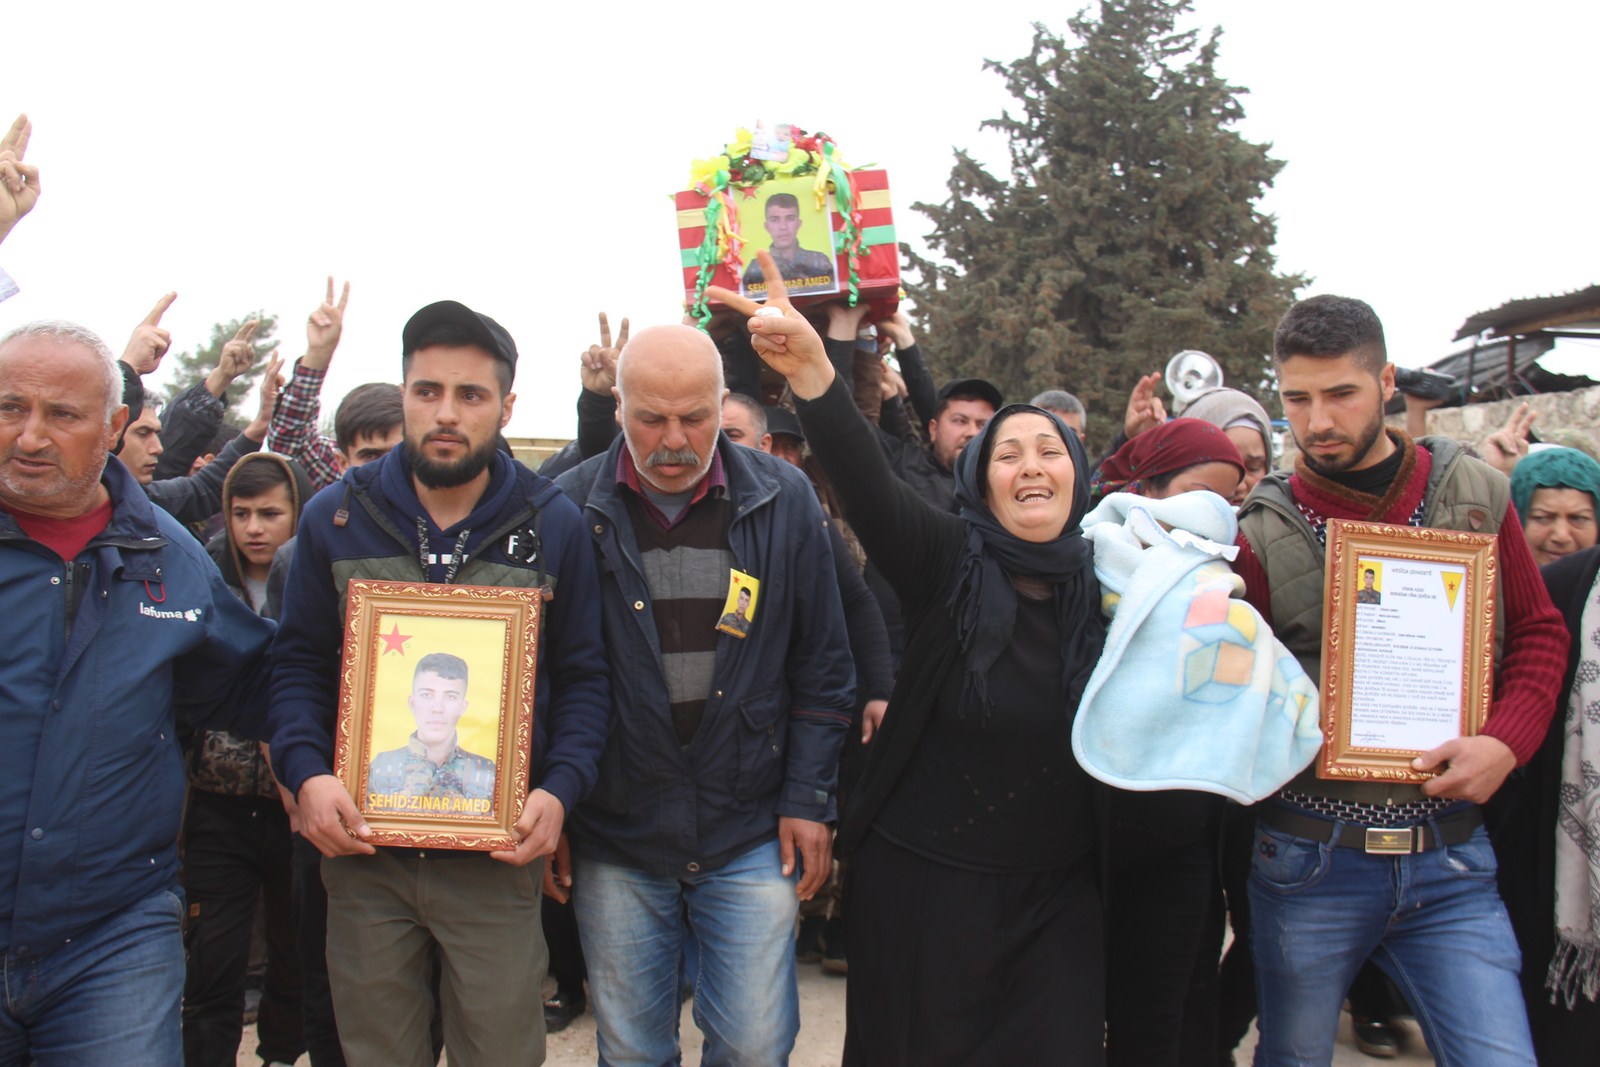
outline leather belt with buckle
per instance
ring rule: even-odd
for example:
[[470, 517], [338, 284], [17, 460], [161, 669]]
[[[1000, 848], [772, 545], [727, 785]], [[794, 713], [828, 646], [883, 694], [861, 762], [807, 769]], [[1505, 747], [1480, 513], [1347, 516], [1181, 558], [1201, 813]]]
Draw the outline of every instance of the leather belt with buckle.
[[1363, 846], [1365, 852], [1376, 854], [1408, 854], [1425, 850], [1425, 826], [1386, 828], [1365, 828]]
[[1435, 821], [1439, 831], [1438, 835], [1432, 834], [1430, 824], [1423, 823], [1399, 827], [1370, 827], [1306, 815], [1275, 804], [1265, 804], [1258, 810], [1262, 823], [1296, 836], [1328, 843], [1336, 847], [1359, 848], [1368, 854], [1387, 855], [1407, 855], [1466, 842], [1482, 822], [1481, 811], [1475, 806], [1451, 813]]

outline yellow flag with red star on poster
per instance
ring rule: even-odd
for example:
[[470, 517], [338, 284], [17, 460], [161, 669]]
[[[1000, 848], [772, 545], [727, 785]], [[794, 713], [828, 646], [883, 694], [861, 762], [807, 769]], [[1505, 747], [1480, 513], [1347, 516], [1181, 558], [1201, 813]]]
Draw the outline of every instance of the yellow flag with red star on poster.
[[1445, 588], [1448, 604], [1453, 612], [1457, 598], [1464, 575], [1460, 572], [1442, 571], [1440, 575]]

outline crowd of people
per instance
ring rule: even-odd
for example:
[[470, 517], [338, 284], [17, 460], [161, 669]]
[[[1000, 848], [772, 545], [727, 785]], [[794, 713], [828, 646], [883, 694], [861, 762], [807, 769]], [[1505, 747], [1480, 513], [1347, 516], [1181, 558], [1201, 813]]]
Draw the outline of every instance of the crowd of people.
[[[244, 429], [227, 428], [227, 388], [259, 359], [245, 323], [206, 378], [157, 408], [142, 386], [171, 346], [162, 296], [117, 358], [95, 333], [68, 322], [19, 324], [0, 335], [0, 637], [0, 821], [0, 922], [7, 944], [0, 1064], [233, 1064], [253, 955], [264, 956], [256, 1050], [263, 1063], [421, 1067], [543, 1063], [547, 1033], [592, 1010], [602, 1065], [675, 1064], [686, 997], [710, 1065], [786, 1064], [800, 1028], [797, 967], [813, 961], [848, 976], [842, 1058], [849, 1067], [1063, 1063], [1171, 1067], [1228, 1063], [1253, 1020], [1263, 1067], [1329, 1063], [1346, 999], [1364, 1052], [1396, 1054], [1395, 1015], [1412, 1014], [1440, 1065], [1593, 1064], [1600, 1037], [1600, 571], [1593, 448], [1534, 445], [1523, 412], [1483, 450], [1385, 425], [1396, 384], [1378, 316], [1362, 300], [1318, 295], [1292, 305], [1277, 328], [1272, 360], [1294, 460], [1257, 399], [1217, 386], [1168, 414], [1154, 373], [1137, 382], [1108, 451], [1090, 456], [1086, 408], [1062, 385], [1019, 403], [979, 377], [935, 384], [909, 318], [835, 300], [792, 305], [778, 264], [761, 252], [766, 302], [717, 289], [714, 321], [619, 328], [580, 354], [574, 440], [535, 471], [515, 460], [502, 434], [513, 413], [519, 346], [495, 318], [448, 299], [423, 307], [400, 328], [399, 384], [373, 381], [343, 396], [323, 437], [322, 393], [351, 297], [330, 278], [292, 367], [271, 356]], [[376, 842], [379, 808], [336, 773], [349, 582], [369, 580], [530, 590], [542, 600], [527, 778], [506, 849]], [[1319, 778], [1296, 722], [1272, 732], [1290, 693], [1309, 723], [1325, 651], [1325, 543], [1331, 518], [1475, 532], [1494, 539], [1495, 690], [1482, 728], [1416, 755], [1417, 783]], [[434, 651], [407, 673], [417, 728], [403, 747], [368, 754], [383, 797], [491, 798], [500, 771], [456, 732], [470, 690], [465, 660]], [[1200, 605], [1131, 652], [1125, 637], [1144, 585], [1189, 559]], [[41, 190], [24, 117], [0, 141], [0, 241], [35, 205]], [[1267, 665], [1268, 687], [1180, 663], [1184, 633], [1222, 617], [1246, 636], [1227, 655]], [[1220, 759], [1184, 761], [1198, 727]], [[1105, 696], [1149, 692], [1137, 714]]]

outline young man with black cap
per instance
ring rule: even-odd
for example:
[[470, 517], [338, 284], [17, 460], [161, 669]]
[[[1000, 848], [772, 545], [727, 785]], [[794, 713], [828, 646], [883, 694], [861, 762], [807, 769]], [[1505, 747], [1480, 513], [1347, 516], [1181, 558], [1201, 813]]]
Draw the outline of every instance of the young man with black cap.
[[[457, 302], [443, 301], [420, 310], [403, 330], [405, 434], [400, 449], [343, 475], [305, 509], [287, 585], [273, 681], [273, 768], [299, 801], [303, 834], [321, 849], [328, 897], [328, 964], [343, 1051], [351, 1067], [421, 1067], [431, 1063], [429, 967], [435, 951], [442, 958], [445, 1043], [452, 1063], [467, 1065], [539, 1064], [545, 1055], [542, 1017], [530, 1008], [544, 976], [546, 954], [539, 921], [541, 858], [552, 853], [566, 817], [593, 785], [607, 730], [609, 690], [601, 635], [596, 561], [577, 509], [550, 483], [495, 450], [496, 436], [512, 414], [516, 346], [503, 326]], [[521, 841], [515, 850], [489, 853], [381, 848], [366, 843], [370, 831], [344, 785], [331, 774], [346, 583], [351, 577], [550, 589], [536, 675], [531, 791], [515, 829]]]
[[[932, 505], [943, 510], [954, 510], [954, 465], [964, 445], [980, 433], [1004, 400], [998, 387], [983, 378], [955, 378], [936, 391], [907, 322], [896, 319], [882, 324], [894, 337], [911, 404], [905, 420], [912, 422], [925, 418], [927, 447], [920, 445], [918, 434], [905, 427], [908, 437], [891, 432], [890, 404], [883, 409], [878, 440], [894, 472]], [[857, 332], [870, 310], [865, 304], [852, 308], [840, 303], [828, 305], [827, 331], [824, 343], [831, 363], [843, 377], [850, 377]]]
[[927, 502], [944, 510], [954, 510], [954, 463], [966, 444], [981, 432], [1002, 402], [1000, 391], [985, 379], [969, 378], [950, 381], [935, 394], [933, 413], [927, 424], [928, 445], [925, 449], [911, 440], [894, 437], [881, 429], [879, 433], [880, 443], [896, 475], [916, 489]]
[[781, 407], [773, 407], [766, 410], [768, 433], [771, 439], [770, 446], [766, 450], [797, 467], [802, 467], [805, 439], [798, 420], [792, 411]]

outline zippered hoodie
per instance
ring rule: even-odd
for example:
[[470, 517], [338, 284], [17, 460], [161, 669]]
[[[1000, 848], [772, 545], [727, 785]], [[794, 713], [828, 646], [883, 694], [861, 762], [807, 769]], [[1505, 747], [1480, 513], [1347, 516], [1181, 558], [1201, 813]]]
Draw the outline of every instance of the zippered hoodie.
[[[606, 740], [609, 700], [608, 665], [602, 641], [597, 568], [578, 508], [552, 483], [498, 452], [491, 464], [491, 481], [469, 517], [448, 529], [438, 529], [416, 497], [402, 445], [381, 459], [351, 470], [311, 499], [302, 516], [286, 586], [271, 688], [272, 760], [279, 779], [296, 795], [307, 778], [332, 772], [347, 583], [351, 579], [442, 582], [447, 567], [436, 558], [451, 555], [462, 532], [469, 530], [455, 584], [535, 588], [546, 582], [555, 594], [545, 605], [537, 659], [530, 788], [541, 787], [560, 800], [569, 816], [596, 782], [598, 760]], [[417, 532], [419, 520], [427, 533], [433, 562], [424, 575]], [[539, 544], [530, 557], [535, 527]]]
[[[193, 746], [188, 761], [191, 784], [198, 790], [232, 796], [277, 797], [277, 789], [258, 744], [225, 731], [200, 731], [184, 744]], [[205, 545], [228, 587], [251, 608], [243, 580], [244, 562], [228, 520], [240, 475], [254, 464], [277, 464], [287, 475], [291, 522], [297, 522], [303, 506], [313, 494], [310, 479], [299, 464], [277, 453], [259, 452], [247, 454], [228, 472], [222, 491], [223, 530]]]

